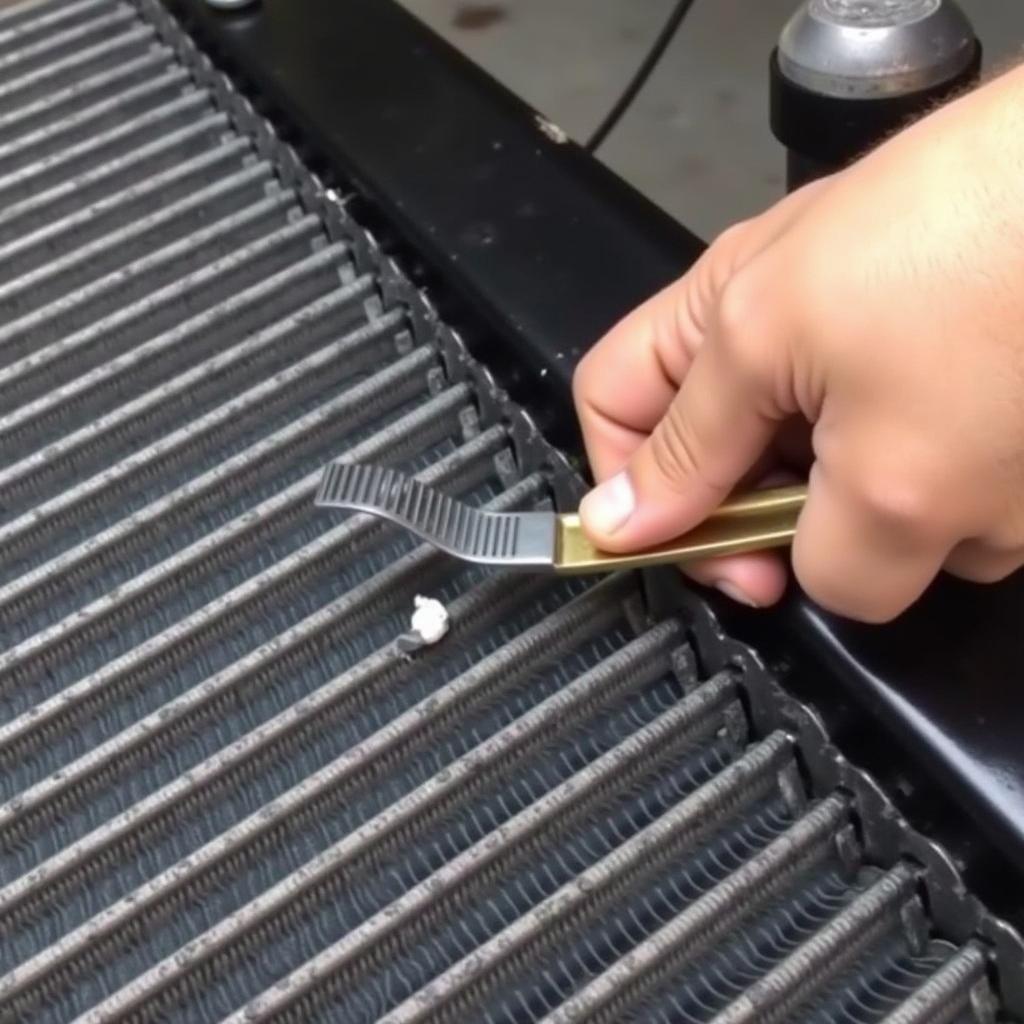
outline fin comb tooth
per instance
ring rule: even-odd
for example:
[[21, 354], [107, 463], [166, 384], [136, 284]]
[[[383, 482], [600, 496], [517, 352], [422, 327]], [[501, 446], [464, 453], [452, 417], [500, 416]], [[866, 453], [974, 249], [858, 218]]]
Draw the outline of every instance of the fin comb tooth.
[[554, 567], [556, 528], [556, 515], [550, 512], [497, 513], [478, 510], [393, 469], [347, 463], [336, 463], [326, 467], [316, 498], [317, 506], [355, 510], [376, 515], [406, 528], [423, 540], [463, 560], [489, 565], [538, 569]]

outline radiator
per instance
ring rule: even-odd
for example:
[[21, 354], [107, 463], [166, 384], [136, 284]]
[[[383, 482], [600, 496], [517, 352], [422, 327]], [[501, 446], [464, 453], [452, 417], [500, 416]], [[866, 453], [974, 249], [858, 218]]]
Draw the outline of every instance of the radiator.
[[[584, 582], [468, 569], [370, 517], [332, 517], [311, 504], [322, 466], [335, 457], [400, 466], [472, 503], [501, 510], [571, 502], [579, 481], [352, 215], [346, 198], [324, 188], [154, 1], [50, 0], [0, 11], [0, 1021], [585, 1022], [995, 1022], [1014, 1013], [1016, 938], [963, 891], [943, 853], [907, 827], [870, 783], [831, 748], [812, 714], [781, 693], [754, 656], [719, 634], [698, 602], [654, 616], [635, 576]], [[444, 601], [453, 627], [440, 643], [414, 651], [404, 639], [417, 594]]]

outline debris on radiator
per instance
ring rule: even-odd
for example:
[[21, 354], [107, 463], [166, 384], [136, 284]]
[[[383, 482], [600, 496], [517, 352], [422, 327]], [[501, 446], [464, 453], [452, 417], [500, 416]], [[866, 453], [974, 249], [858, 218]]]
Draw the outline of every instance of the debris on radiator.
[[424, 648], [438, 644], [449, 632], [450, 624], [450, 615], [444, 604], [437, 599], [416, 595], [414, 599], [414, 610], [411, 617], [409, 630], [398, 637], [396, 643], [398, 650], [408, 658]]
[[450, 624], [450, 619], [446, 606], [436, 599], [417, 595], [414, 600], [415, 609], [411, 619], [411, 629], [422, 641], [424, 645], [432, 645], [437, 643], [447, 634]]

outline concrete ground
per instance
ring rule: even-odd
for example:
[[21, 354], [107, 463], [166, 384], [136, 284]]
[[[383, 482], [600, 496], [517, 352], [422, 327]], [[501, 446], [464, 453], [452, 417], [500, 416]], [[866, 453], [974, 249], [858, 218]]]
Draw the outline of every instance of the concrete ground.
[[[763, 208], [782, 193], [782, 154], [767, 126], [767, 58], [782, 25], [796, 5], [796, 0], [699, 0], [643, 93], [599, 154], [613, 169], [698, 233], [708, 238], [734, 220]], [[675, 0], [401, 0], [407, 6], [495, 76], [578, 139], [585, 139], [635, 70]], [[961, 0], [985, 44], [989, 67], [1002, 65], [1024, 53], [1024, 4], [1018, 0]]]

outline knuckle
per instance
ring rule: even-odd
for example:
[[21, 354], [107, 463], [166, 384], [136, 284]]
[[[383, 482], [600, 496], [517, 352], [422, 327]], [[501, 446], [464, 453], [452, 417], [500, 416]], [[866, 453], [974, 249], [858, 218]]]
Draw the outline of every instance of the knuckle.
[[712, 249], [731, 252], [739, 243], [745, 239], [755, 219], [746, 219], [733, 223], [721, 231], [715, 238], [712, 244]]
[[940, 504], [933, 486], [920, 477], [909, 477], [905, 473], [877, 470], [864, 473], [854, 486], [855, 498], [869, 519], [882, 525], [888, 533], [900, 536], [911, 536], [922, 542], [937, 533]]
[[753, 305], [750, 288], [745, 275], [741, 273], [732, 277], [722, 290], [719, 300], [717, 318], [720, 337], [727, 343], [734, 344], [750, 334], [750, 328], [754, 318]]
[[572, 393], [577, 408], [581, 409], [593, 396], [595, 377], [594, 349], [583, 357], [574, 369], [572, 377]]
[[650, 440], [651, 457], [662, 479], [673, 489], [681, 491], [692, 485], [693, 481], [699, 477], [699, 461], [696, 444], [687, 420], [679, 406], [676, 402], [669, 409], [658, 427], [652, 434]]
[[755, 383], [763, 379], [769, 371], [769, 351], [760, 328], [754, 291], [747, 274], [742, 273], [732, 279], [723, 291], [719, 300], [716, 341], [732, 372], [751, 383]]

